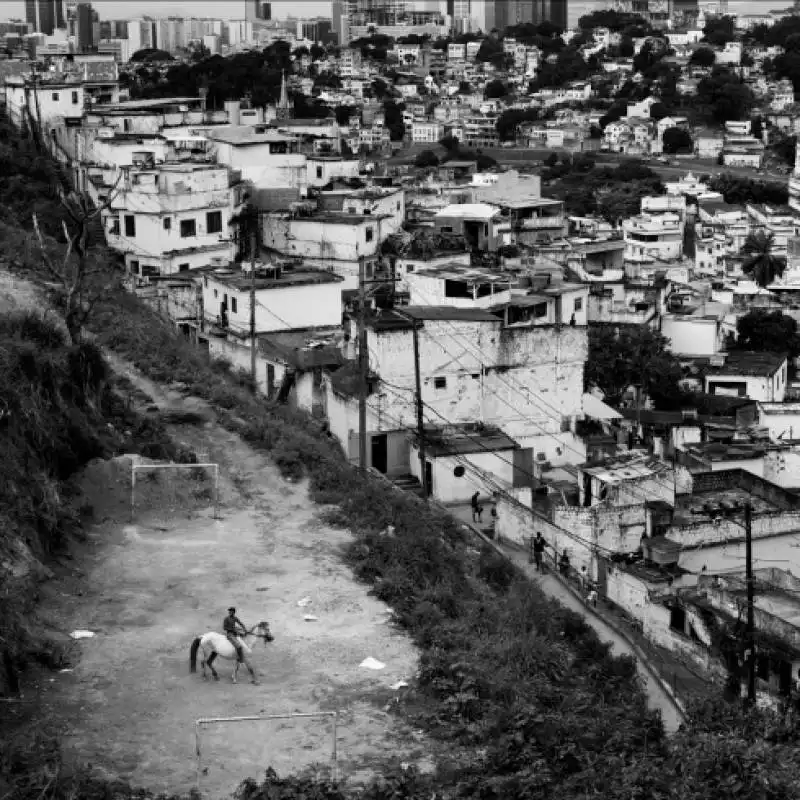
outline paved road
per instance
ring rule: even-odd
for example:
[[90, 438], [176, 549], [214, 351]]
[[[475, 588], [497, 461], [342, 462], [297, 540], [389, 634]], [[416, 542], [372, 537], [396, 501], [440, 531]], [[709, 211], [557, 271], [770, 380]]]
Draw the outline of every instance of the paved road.
[[536, 572], [535, 568], [528, 564], [526, 554], [507, 546], [500, 544], [500, 549], [540, 586], [545, 593], [566, 607], [585, 616], [587, 621], [594, 629], [602, 640], [611, 643], [614, 655], [630, 655], [636, 659], [638, 671], [643, 683], [650, 707], [661, 711], [662, 718], [665, 729], [670, 734], [678, 730], [682, 720], [681, 713], [670, 696], [664, 691], [649, 669], [644, 666], [628, 642], [620, 636], [603, 621], [593, 614], [587, 614], [584, 604], [555, 577], [548, 574], [543, 576]]

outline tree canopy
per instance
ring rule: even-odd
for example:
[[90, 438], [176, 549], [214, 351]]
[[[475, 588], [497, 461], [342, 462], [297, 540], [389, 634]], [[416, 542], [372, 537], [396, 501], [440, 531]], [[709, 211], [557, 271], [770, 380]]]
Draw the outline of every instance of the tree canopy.
[[693, 153], [693, 141], [689, 132], [682, 128], [672, 127], [666, 130], [663, 135], [663, 149], [666, 154], [689, 153]]
[[604, 393], [609, 403], [615, 405], [619, 403], [624, 393], [632, 386], [640, 386], [658, 410], [673, 410], [683, 406], [686, 394], [680, 387], [683, 372], [678, 359], [668, 351], [666, 338], [659, 333], [644, 326], [632, 325], [627, 326], [595, 325], [589, 327], [589, 353], [585, 369], [585, 388], [599, 387]]
[[749, 114], [754, 102], [753, 94], [749, 87], [742, 82], [741, 78], [727, 68], [716, 66], [713, 70], [711, 75], [702, 79], [699, 83], [697, 93], [699, 100], [707, 106], [710, 115], [718, 123], [746, 118]]
[[774, 234], [761, 231], [749, 233], [742, 248], [742, 254], [746, 257], [742, 266], [743, 271], [762, 287], [766, 287], [783, 274], [786, 267], [786, 257], [776, 255], [774, 251], [775, 243]]
[[779, 311], [769, 311], [761, 309], [755, 309], [738, 318], [737, 327], [736, 348], [741, 350], [777, 353], [786, 352], [793, 359], [800, 355], [800, 338], [797, 320]]

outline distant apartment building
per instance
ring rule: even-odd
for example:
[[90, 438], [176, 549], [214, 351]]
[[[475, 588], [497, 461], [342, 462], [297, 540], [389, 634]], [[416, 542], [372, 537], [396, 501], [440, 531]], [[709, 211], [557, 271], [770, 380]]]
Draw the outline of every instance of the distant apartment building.
[[25, 4], [26, 14], [26, 21], [33, 26], [34, 32], [41, 33], [49, 36], [53, 34], [56, 29], [66, 29], [65, 5], [63, 0], [26, 0]]
[[130, 44], [130, 50], [131, 54], [143, 49], [151, 49], [157, 47], [157, 38], [156, 21], [148, 19], [132, 19], [127, 24], [127, 38]]

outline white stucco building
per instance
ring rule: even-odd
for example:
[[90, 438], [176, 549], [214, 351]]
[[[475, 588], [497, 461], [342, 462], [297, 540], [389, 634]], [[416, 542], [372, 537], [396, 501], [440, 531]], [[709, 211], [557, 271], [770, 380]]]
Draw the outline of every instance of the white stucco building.
[[167, 275], [219, 262], [227, 263], [234, 255], [230, 219], [241, 209], [242, 191], [240, 177], [225, 167], [206, 163], [186, 162], [155, 164], [149, 156], [134, 165], [123, 167], [121, 180], [106, 219], [107, 240], [110, 246], [123, 254], [127, 269], [135, 276]]

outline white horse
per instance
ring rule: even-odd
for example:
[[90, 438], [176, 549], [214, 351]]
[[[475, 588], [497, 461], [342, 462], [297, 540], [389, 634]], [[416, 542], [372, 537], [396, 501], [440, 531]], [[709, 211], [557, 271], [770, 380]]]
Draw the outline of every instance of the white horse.
[[238, 659], [236, 649], [225, 635], [214, 632], [209, 632], [201, 636], [196, 637], [192, 643], [190, 651], [190, 673], [196, 673], [197, 651], [202, 650], [201, 666], [203, 678], [206, 679], [206, 665], [210, 668], [214, 680], [219, 680], [219, 676], [213, 666], [213, 662], [218, 656], [228, 660], [235, 660], [235, 665], [232, 680], [236, 684], [239, 665], [243, 662], [250, 673], [252, 683], [257, 684], [256, 674], [248, 658], [252, 651], [245, 642], [246, 637], [251, 636], [264, 639], [264, 645], [274, 640], [267, 622], [261, 621], [241, 637], [242, 645], [242, 662]]

